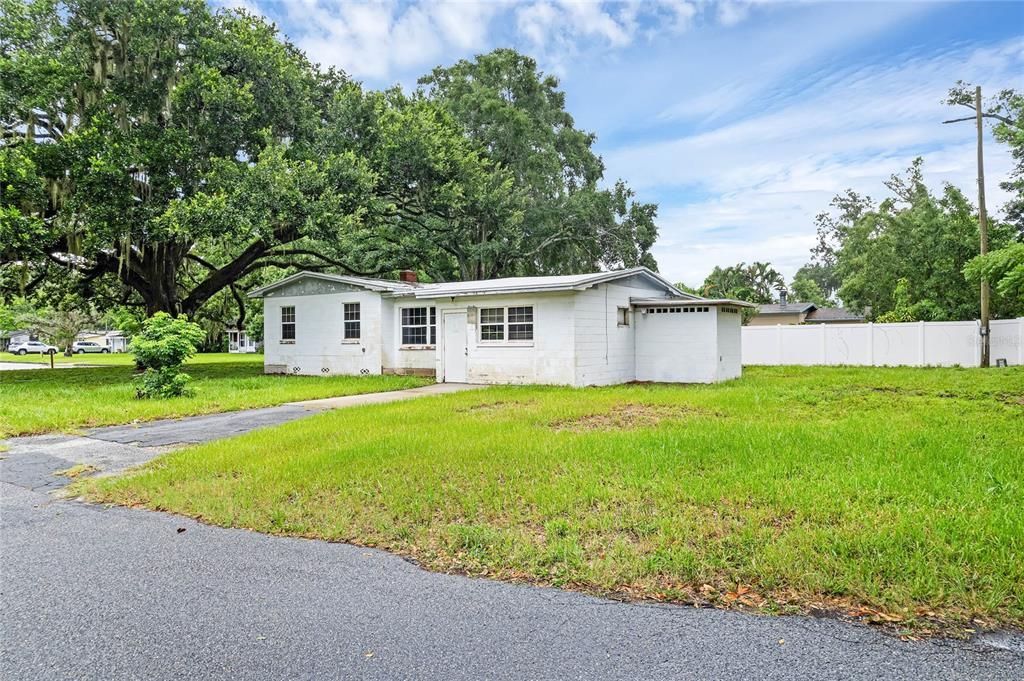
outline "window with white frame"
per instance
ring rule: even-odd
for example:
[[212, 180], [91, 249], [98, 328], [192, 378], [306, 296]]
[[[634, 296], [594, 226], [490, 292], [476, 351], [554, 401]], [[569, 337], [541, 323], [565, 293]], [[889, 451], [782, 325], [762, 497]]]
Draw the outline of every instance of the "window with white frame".
[[296, 335], [296, 318], [294, 306], [281, 306], [281, 340], [294, 342]]
[[401, 308], [401, 342], [402, 346], [436, 345], [436, 307], [431, 307]]
[[534, 319], [532, 306], [518, 306], [514, 307], [483, 308], [480, 311], [480, 340], [486, 342], [505, 342], [532, 341], [534, 337]]
[[343, 303], [343, 340], [358, 340], [361, 336], [361, 314], [360, 303]]
[[621, 327], [629, 326], [629, 307], [617, 307], [617, 325]]

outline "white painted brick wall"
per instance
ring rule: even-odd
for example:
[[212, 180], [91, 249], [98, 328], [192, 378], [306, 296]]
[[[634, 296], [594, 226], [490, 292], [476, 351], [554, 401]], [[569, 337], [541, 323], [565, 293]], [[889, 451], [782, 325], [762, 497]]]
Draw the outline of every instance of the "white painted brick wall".
[[[264, 365], [284, 365], [286, 373], [316, 375], [335, 374], [381, 374], [381, 298], [377, 293], [364, 291], [267, 298], [264, 304]], [[359, 302], [361, 306], [361, 338], [359, 342], [346, 342], [342, 340], [343, 303], [347, 303]], [[296, 337], [294, 343], [281, 343], [281, 307], [294, 306], [296, 313]]]
[[[435, 370], [435, 348], [406, 348], [401, 346], [401, 309], [407, 307], [430, 307], [435, 305], [434, 301], [417, 300], [409, 298], [384, 298], [382, 301], [383, 365], [385, 369], [401, 371], [410, 370]], [[440, 319], [438, 323], [440, 332]]]
[[610, 385], [636, 380], [635, 338], [636, 334], [634, 312], [630, 311], [630, 324], [621, 328], [618, 324], [618, 307], [630, 307], [630, 298], [660, 297], [664, 292], [645, 284], [643, 279], [634, 277], [630, 280], [605, 284], [577, 293], [575, 300], [575, 327], [576, 349], [575, 361], [577, 385]]
[[[573, 313], [573, 299], [571, 294], [560, 293], [517, 296], [485, 296], [459, 297], [452, 301], [437, 301], [439, 324], [443, 324], [443, 310], [464, 310], [471, 306], [477, 307], [477, 320], [467, 319], [468, 352], [467, 357], [467, 381], [472, 383], [551, 384], [570, 385], [574, 384]], [[510, 344], [494, 344], [481, 341], [479, 337], [479, 309], [491, 307], [534, 306], [534, 341]], [[439, 347], [436, 360], [439, 380], [443, 377], [443, 353]], [[438, 339], [443, 338], [443, 328], [438, 328]]]

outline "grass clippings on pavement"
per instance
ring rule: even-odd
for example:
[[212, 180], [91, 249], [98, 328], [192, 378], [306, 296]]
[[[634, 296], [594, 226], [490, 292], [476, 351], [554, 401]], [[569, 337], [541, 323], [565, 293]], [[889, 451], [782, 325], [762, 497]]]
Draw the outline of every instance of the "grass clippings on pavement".
[[65, 469], [55, 471], [53, 474], [57, 476], [65, 477], [73, 479], [100, 471], [98, 468], [90, 464], [77, 464]]

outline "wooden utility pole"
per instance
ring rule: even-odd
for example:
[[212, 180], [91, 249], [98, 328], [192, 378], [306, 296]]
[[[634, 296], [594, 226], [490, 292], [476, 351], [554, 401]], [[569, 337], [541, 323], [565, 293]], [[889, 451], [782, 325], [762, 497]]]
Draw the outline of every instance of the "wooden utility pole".
[[[982, 102], [981, 87], [977, 86], [975, 92], [976, 125], [977, 129], [977, 152], [980, 250], [980, 255], [988, 254], [988, 230], [985, 197], [983, 150]], [[990, 284], [984, 277], [981, 282], [980, 317], [981, 351], [981, 359], [980, 366], [986, 368], [990, 366], [990, 327], [989, 318]]]

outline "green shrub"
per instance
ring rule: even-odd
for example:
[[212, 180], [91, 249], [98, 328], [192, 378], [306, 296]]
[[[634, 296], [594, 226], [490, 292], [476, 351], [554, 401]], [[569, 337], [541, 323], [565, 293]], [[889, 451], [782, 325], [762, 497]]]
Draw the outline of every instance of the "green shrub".
[[129, 346], [138, 367], [145, 370], [136, 380], [136, 397], [141, 399], [158, 397], [163, 398], [188, 394], [190, 377], [180, 371], [181, 364], [195, 354], [197, 345], [204, 339], [205, 335], [201, 328], [183, 317], [176, 318], [161, 311], [143, 322], [141, 332], [135, 336]]
[[905, 278], [900, 278], [897, 282], [892, 295], [895, 304], [893, 309], [878, 316], [875, 321], [882, 323], [891, 323], [910, 322], [919, 321], [914, 312], [909, 286], [909, 281]]
[[163, 398], [181, 396], [191, 394], [188, 384], [192, 379], [189, 375], [180, 371], [177, 367], [166, 367], [158, 369], [146, 369], [136, 380], [136, 396], [141, 399], [155, 397]]

